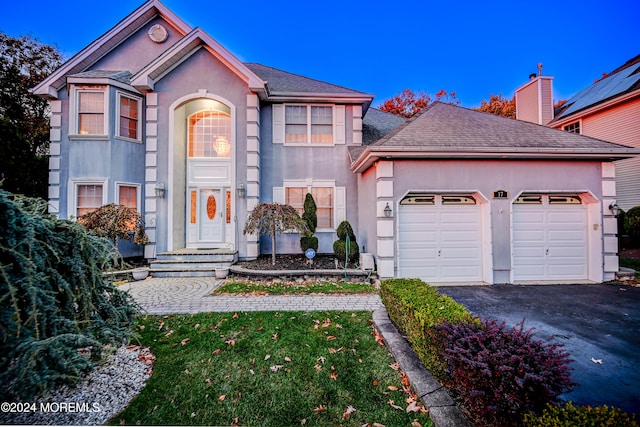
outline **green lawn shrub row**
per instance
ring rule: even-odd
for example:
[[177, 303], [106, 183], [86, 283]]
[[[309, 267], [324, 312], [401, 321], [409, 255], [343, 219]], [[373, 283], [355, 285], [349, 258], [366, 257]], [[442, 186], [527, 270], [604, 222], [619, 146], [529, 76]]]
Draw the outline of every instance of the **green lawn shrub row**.
[[571, 401], [563, 405], [550, 405], [539, 415], [529, 414], [525, 416], [525, 423], [526, 427], [573, 427], [577, 426], [584, 427], [638, 427], [639, 425], [635, 415], [630, 416], [618, 408], [610, 407], [605, 405], [596, 407], [584, 406], [575, 406]]
[[446, 360], [442, 357], [444, 350], [443, 343], [436, 339], [436, 327], [446, 321], [453, 324], [477, 322], [464, 306], [447, 296], [439, 294], [436, 289], [418, 279], [388, 279], [381, 282], [380, 296], [389, 314], [390, 318], [402, 334], [405, 335], [423, 364], [437, 378], [441, 381], [445, 381], [447, 371]]
[[436, 289], [417, 279], [390, 279], [382, 282], [380, 294], [392, 321], [407, 338], [420, 359], [436, 378], [448, 387], [475, 426], [522, 426], [525, 414], [541, 412], [548, 403], [555, 403], [558, 395], [571, 389], [574, 384], [570, 379], [568, 353], [562, 350], [560, 344], [534, 340], [532, 330], [525, 330], [522, 322], [512, 328], [506, 328], [504, 323], [485, 321], [474, 317], [462, 306], [449, 297], [438, 293]]

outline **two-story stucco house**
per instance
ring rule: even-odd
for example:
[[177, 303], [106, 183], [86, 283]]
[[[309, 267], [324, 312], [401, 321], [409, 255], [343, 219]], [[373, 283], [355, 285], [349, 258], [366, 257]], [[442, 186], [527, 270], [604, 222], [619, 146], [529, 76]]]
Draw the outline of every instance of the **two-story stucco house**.
[[[638, 154], [640, 150], [444, 104], [433, 104], [426, 112], [406, 122], [370, 107], [374, 96], [258, 64], [241, 61], [199, 28], [191, 28], [158, 0], [149, 0], [71, 59], [33, 90], [51, 101], [50, 211], [63, 218], [74, 217], [107, 203], [122, 203], [143, 213], [150, 242], [143, 250], [150, 261], [167, 252], [213, 249], [231, 255], [231, 260], [255, 258], [270, 247], [268, 240], [241, 233], [249, 213], [260, 201], [286, 203], [301, 209], [306, 192], [312, 193], [318, 206], [319, 253], [331, 253], [337, 224], [349, 219], [364, 250], [374, 255], [380, 277], [420, 277], [431, 282], [460, 282], [600, 281], [612, 279], [618, 267], [615, 219], [608, 207], [615, 198], [615, 169], [612, 162]], [[285, 233], [277, 245], [280, 253], [299, 253], [299, 235]]]

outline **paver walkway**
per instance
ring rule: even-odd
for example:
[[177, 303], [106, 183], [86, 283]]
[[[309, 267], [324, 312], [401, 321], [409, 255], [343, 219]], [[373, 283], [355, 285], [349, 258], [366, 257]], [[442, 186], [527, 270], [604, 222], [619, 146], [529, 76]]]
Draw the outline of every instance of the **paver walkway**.
[[274, 311], [359, 310], [372, 311], [384, 307], [379, 296], [374, 294], [356, 295], [300, 295], [282, 296], [278, 295], [260, 296], [239, 295], [219, 296], [211, 296], [211, 293], [221, 285], [223, 281], [219, 279], [205, 277], [203, 278], [149, 278], [145, 280], [125, 284], [119, 287], [129, 292], [137, 303], [149, 314], [191, 313], [208, 312], [265, 311]]

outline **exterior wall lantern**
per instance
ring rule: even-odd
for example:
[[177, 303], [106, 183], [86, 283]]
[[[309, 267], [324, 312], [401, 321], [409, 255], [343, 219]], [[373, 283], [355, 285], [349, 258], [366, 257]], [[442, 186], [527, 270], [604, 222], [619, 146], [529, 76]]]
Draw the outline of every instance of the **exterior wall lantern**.
[[245, 189], [244, 184], [240, 184], [236, 190], [237, 196], [240, 198], [244, 198], [246, 194], [246, 190]]
[[390, 208], [388, 201], [384, 209], [384, 216], [388, 218], [392, 216], [392, 211], [391, 206]]
[[164, 198], [166, 193], [165, 184], [162, 182], [158, 182], [155, 187], [155, 194], [156, 198]]
[[618, 203], [611, 203], [608, 208], [612, 213], [614, 217], [617, 217], [621, 210], [617, 204]]

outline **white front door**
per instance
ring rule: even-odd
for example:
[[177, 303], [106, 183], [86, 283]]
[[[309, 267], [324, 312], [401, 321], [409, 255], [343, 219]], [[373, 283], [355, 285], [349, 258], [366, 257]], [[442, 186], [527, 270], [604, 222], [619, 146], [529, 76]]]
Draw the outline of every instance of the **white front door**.
[[223, 197], [224, 191], [220, 188], [189, 188], [189, 197], [190, 203], [187, 204], [187, 247], [202, 248], [211, 247], [216, 243], [224, 242], [224, 219], [226, 216], [226, 203]]
[[512, 221], [513, 233], [513, 281], [584, 280], [588, 278], [587, 219], [586, 205], [582, 203], [579, 196], [525, 195], [514, 204]]

